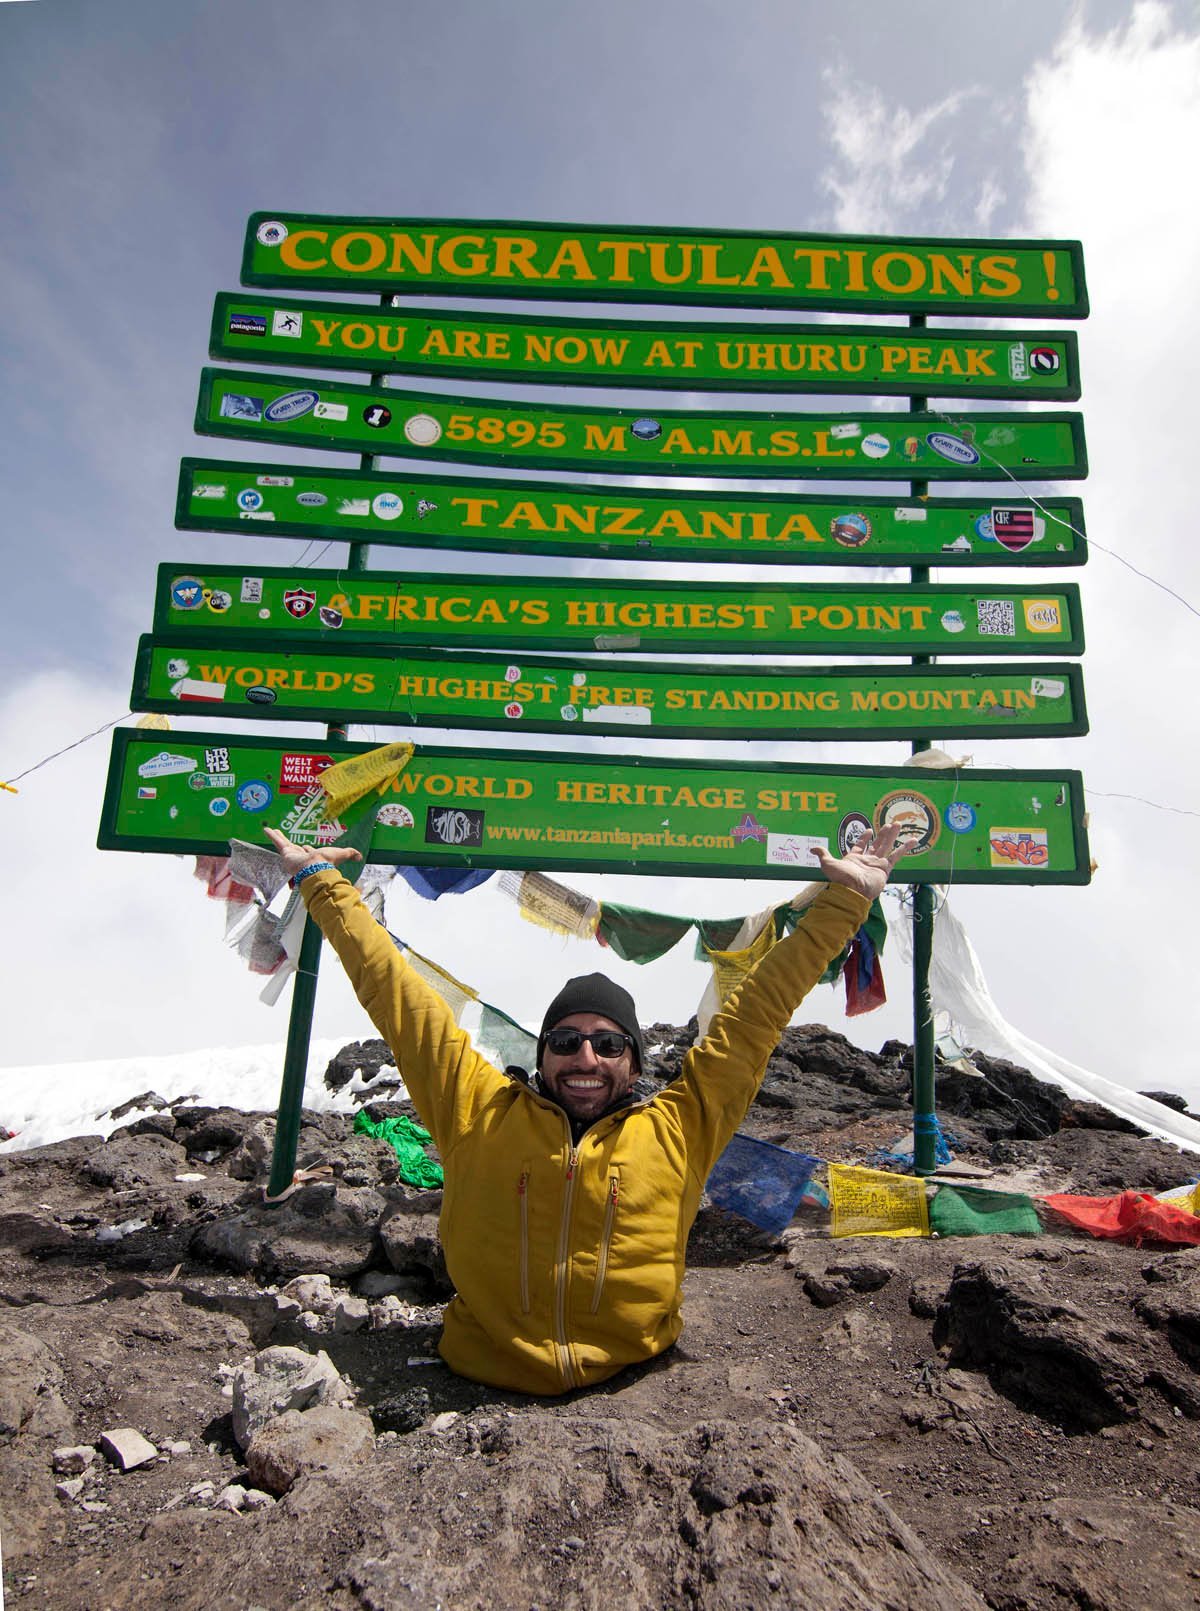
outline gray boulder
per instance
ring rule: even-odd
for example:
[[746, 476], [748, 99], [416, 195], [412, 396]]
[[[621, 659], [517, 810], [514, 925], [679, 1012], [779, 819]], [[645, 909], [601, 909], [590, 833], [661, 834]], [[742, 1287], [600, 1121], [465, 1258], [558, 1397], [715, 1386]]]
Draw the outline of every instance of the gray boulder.
[[301, 1477], [316, 1471], [345, 1470], [370, 1459], [374, 1452], [374, 1431], [370, 1418], [358, 1412], [331, 1405], [322, 1405], [302, 1412], [292, 1409], [263, 1425], [254, 1435], [246, 1450], [246, 1467], [255, 1485], [278, 1496], [288, 1492]]
[[232, 1423], [234, 1435], [240, 1447], [245, 1450], [257, 1432], [271, 1420], [289, 1411], [301, 1411], [315, 1405], [333, 1404], [348, 1395], [349, 1389], [324, 1351], [312, 1355], [296, 1347], [274, 1346], [261, 1351], [242, 1364], [233, 1375]]
[[443, 1192], [434, 1190], [416, 1193], [395, 1206], [379, 1226], [379, 1234], [387, 1260], [392, 1269], [402, 1274], [420, 1273], [429, 1277], [436, 1292], [448, 1296], [453, 1290], [446, 1267], [438, 1229]]
[[959, 1265], [934, 1319], [933, 1340], [938, 1347], [947, 1347], [951, 1364], [986, 1370], [995, 1388], [1019, 1404], [1060, 1424], [1092, 1431], [1139, 1417], [1138, 1392], [1143, 1379], [1127, 1353], [1120, 1352], [1107, 1339], [1106, 1331], [1069, 1303], [1057, 1301], [1037, 1278], [1000, 1262]]

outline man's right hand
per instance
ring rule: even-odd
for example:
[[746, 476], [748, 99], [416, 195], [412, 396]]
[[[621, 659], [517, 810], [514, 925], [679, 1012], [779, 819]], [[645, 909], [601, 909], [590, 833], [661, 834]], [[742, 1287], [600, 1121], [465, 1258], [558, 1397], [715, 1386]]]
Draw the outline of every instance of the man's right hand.
[[284, 871], [289, 879], [305, 867], [320, 861], [325, 861], [336, 867], [348, 861], [360, 861], [362, 857], [359, 851], [351, 847], [340, 847], [332, 846], [321, 848], [298, 845], [288, 839], [282, 831], [264, 825], [264, 831], [280, 856]]
[[828, 881], [849, 887], [871, 902], [877, 899], [885, 886], [901, 853], [899, 842], [899, 827], [889, 824], [873, 834], [866, 835], [841, 859], [834, 858], [820, 846], [811, 851], [820, 863], [821, 870]]

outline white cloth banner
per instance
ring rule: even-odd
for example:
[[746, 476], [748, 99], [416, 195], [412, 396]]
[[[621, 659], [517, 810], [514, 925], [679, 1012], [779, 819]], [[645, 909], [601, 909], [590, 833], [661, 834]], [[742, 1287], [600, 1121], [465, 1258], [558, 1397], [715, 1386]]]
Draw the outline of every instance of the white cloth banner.
[[[935, 1012], [945, 1011], [963, 1033], [958, 1037], [983, 1052], [1009, 1059], [1075, 1098], [1094, 1101], [1149, 1132], [1155, 1138], [1200, 1152], [1200, 1122], [1075, 1064], [1029, 1038], [1005, 1020], [991, 996], [977, 955], [961, 923], [940, 890], [933, 935], [930, 989]], [[912, 908], [908, 902], [887, 902], [889, 926], [904, 959], [912, 964]]]

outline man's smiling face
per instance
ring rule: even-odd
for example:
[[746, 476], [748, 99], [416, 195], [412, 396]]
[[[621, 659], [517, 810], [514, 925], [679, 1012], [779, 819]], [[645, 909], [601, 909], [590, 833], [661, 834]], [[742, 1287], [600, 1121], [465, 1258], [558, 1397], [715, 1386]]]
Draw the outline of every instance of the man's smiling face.
[[[591, 1121], [630, 1091], [637, 1073], [632, 1049], [626, 1044], [617, 1058], [598, 1057], [590, 1041], [583, 1040], [575, 1052], [561, 1055], [553, 1052], [548, 1045], [544, 1048], [540, 1072], [543, 1082], [572, 1119]], [[555, 1029], [575, 1028], [585, 1033], [606, 1030], [625, 1036], [625, 1031], [611, 1019], [594, 1013], [583, 1012], [570, 1015], [555, 1025]]]

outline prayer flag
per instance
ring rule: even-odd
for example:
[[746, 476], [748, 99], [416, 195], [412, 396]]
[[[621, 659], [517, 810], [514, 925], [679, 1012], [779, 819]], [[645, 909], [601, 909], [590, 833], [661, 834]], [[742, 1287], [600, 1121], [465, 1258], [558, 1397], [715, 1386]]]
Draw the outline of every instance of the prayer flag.
[[517, 900], [520, 913], [527, 920], [552, 932], [574, 938], [591, 939], [595, 937], [600, 911], [598, 904], [589, 897], [536, 872], [516, 873], [507, 871], [500, 876], [500, 888]]
[[536, 1062], [537, 1038], [501, 1011], [485, 1003], [482, 1008], [479, 1028], [475, 1037], [477, 1046], [500, 1068], [518, 1067], [532, 1073]]
[[749, 974], [776, 944], [776, 936], [773, 910], [763, 914], [765, 920], [761, 928], [747, 946], [735, 951], [725, 951], [705, 948], [714, 974], [717, 994], [722, 1008]]
[[461, 1014], [468, 1002], [479, 999], [476, 991], [455, 978], [439, 966], [410, 948], [405, 953], [405, 960], [448, 1006], [456, 1023], [460, 1021]]
[[435, 901], [444, 893], [465, 893], [479, 886], [493, 876], [494, 869], [479, 869], [429, 866], [431, 867], [400, 867], [396, 871], [414, 891], [424, 899]]
[[623, 959], [641, 965], [656, 960], [675, 946], [693, 925], [693, 919], [660, 914], [606, 901], [600, 904], [597, 937]]
[[426, 1154], [424, 1145], [433, 1139], [428, 1130], [406, 1116], [391, 1117], [380, 1121], [374, 1121], [361, 1109], [355, 1117], [353, 1132], [386, 1141], [393, 1148], [398, 1161], [400, 1178], [409, 1184], [426, 1189], [441, 1187], [444, 1183], [444, 1173], [441, 1165]]
[[709, 1176], [706, 1187], [710, 1200], [718, 1206], [738, 1214], [768, 1233], [777, 1234], [789, 1223], [803, 1198], [819, 1160], [737, 1133], [720, 1155]]
[[833, 1236], [876, 1235], [890, 1237], [924, 1237], [930, 1234], [925, 1180], [861, 1167], [830, 1163], [829, 1169]]
[[1200, 1183], [1190, 1182], [1185, 1185], [1167, 1190], [1156, 1194], [1159, 1201], [1169, 1203], [1178, 1208], [1186, 1210], [1194, 1214], [1200, 1214]]
[[320, 775], [320, 785], [326, 796], [325, 817], [331, 819], [370, 792], [396, 776], [408, 763], [414, 751], [414, 744], [405, 742], [388, 744], [362, 754], [352, 756], [325, 769]]
[[1181, 1245], [1200, 1245], [1200, 1218], [1187, 1210], [1162, 1201], [1147, 1193], [1128, 1191], [1108, 1197], [1094, 1197], [1071, 1194], [1053, 1194], [1044, 1198], [1045, 1203], [1073, 1224], [1095, 1236], [1140, 1246], [1147, 1241]]
[[980, 1188], [940, 1184], [928, 1210], [931, 1234], [942, 1236], [964, 1236], [985, 1234], [1040, 1235], [1042, 1228], [1031, 1199], [1024, 1194], [999, 1192]]

